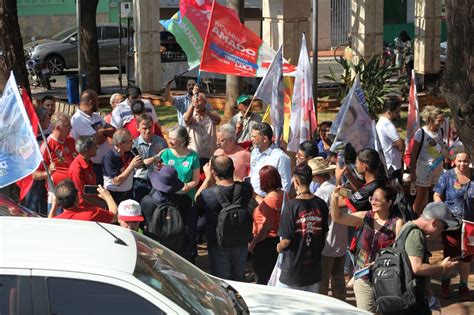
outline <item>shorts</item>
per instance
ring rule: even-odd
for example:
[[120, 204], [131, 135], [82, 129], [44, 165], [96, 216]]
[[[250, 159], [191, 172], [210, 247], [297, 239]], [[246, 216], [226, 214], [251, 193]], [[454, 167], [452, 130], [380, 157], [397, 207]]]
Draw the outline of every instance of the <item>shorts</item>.
[[[443, 253], [444, 257], [450, 257], [454, 258], [459, 256], [462, 254], [461, 247], [461, 240], [462, 242], [461, 234], [461, 230], [456, 231], [447, 231], [442, 233], [441, 235], [443, 246]], [[470, 262], [472, 259], [472, 254], [460, 260], [462, 262]]]
[[443, 163], [441, 163], [433, 170], [431, 170], [431, 163], [426, 162], [418, 160], [416, 167], [416, 178], [415, 185], [422, 187], [430, 187], [436, 185], [440, 176], [442, 175], [443, 171]]

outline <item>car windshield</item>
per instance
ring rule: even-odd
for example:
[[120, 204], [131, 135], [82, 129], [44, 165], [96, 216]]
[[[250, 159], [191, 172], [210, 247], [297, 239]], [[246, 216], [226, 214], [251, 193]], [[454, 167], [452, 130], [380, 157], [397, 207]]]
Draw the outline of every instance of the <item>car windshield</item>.
[[162, 294], [191, 314], [237, 314], [233, 301], [231, 296], [218, 279], [214, 279], [173, 252], [167, 249], [158, 243], [138, 233], [133, 232], [136, 241], [137, 249], [137, 257], [136, 266], [133, 274], [138, 279]]
[[60, 41], [68, 37], [72, 34], [76, 32], [77, 28], [76, 27], [73, 27], [66, 29], [52, 36], [51, 39]]

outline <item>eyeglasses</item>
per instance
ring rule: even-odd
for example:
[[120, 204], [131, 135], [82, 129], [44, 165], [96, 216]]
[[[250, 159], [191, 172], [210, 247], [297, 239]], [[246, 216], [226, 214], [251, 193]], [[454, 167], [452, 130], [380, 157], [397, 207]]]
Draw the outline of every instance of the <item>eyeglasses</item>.
[[368, 200], [369, 200], [370, 203], [383, 203], [386, 201], [384, 200], [372, 197], [371, 195]]

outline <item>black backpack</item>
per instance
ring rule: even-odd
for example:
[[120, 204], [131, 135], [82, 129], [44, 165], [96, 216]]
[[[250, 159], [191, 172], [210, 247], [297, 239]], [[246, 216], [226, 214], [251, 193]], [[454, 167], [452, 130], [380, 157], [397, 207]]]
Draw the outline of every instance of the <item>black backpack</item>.
[[410, 262], [407, 254], [405, 250], [405, 242], [409, 233], [418, 227], [414, 225], [410, 225], [409, 227], [405, 228], [397, 238], [396, 242], [390, 247], [380, 249], [374, 262], [372, 269], [372, 280], [375, 298], [375, 303], [379, 312], [401, 312], [415, 305], [418, 291], [417, 282], [412, 271]]
[[242, 199], [242, 184], [236, 184], [235, 183], [232, 204], [227, 198], [220, 187], [216, 186], [214, 189], [218, 201], [223, 208], [218, 215], [218, 220], [216, 230], [218, 245], [222, 248], [229, 248], [246, 244], [252, 239], [252, 228], [253, 222], [252, 215], [243, 206], [241, 201]]
[[180, 254], [185, 251], [186, 241], [186, 231], [184, 222], [179, 209], [174, 203], [169, 202], [165, 202], [157, 205], [156, 209], [154, 210], [151, 222], [149, 224], [148, 231], [155, 236], [156, 240], [166, 247]]

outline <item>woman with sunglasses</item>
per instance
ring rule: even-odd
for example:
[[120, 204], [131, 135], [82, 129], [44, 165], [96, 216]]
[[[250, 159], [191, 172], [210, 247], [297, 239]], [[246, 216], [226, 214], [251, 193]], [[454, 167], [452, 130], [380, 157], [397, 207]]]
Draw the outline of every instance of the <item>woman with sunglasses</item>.
[[[340, 187], [337, 187], [331, 196], [331, 216], [334, 222], [348, 226], [357, 227], [359, 232], [356, 239], [355, 258], [355, 268], [356, 278], [354, 286], [354, 291], [356, 299], [357, 307], [375, 313], [376, 311], [375, 302], [373, 292], [373, 286], [369, 280], [368, 267], [374, 262], [377, 253], [379, 249], [390, 246], [394, 241], [404, 222], [395, 213], [392, 209], [397, 192], [394, 188], [388, 186], [384, 186], [376, 189], [373, 194], [369, 199], [371, 209], [367, 211], [362, 211], [351, 213], [342, 212], [338, 204], [339, 194]], [[363, 272], [367, 269], [367, 273]]]
[[332, 142], [328, 137], [330, 129], [332, 125], [332, 121], [324, 121], [319, 125], [318, 136], [317, 140], [318, 138], [317, 146], [319, 150], [319, 156], [323, 157], [326, 160], [330, 152], [330, 148], [332, 144]]

